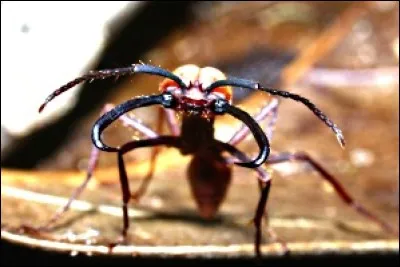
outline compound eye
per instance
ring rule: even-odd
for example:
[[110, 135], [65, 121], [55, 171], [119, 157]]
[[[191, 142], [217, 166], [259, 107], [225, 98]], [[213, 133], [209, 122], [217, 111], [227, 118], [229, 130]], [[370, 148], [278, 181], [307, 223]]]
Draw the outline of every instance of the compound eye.
[[232, 88], [229, 86], [224, 86], [220, 87], [214, 88], [210, 94], [214, 95], [218, 98], [226, 100], [230, 103], [231, 103], [232, 97]]

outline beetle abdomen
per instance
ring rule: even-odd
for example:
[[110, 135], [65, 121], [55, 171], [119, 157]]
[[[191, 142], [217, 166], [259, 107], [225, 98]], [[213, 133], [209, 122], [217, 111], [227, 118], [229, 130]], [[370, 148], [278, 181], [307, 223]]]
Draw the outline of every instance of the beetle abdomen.
[[188, 177], [192, 194], [195, 200], [199, 212], [202, 217], [206, 219], [210, 219], [214, 217], [226, 195], [231, 179], [231, 168], [224, 162], [222, 158], [216, 158], [212, 156], [194, 156], [188, 168]]

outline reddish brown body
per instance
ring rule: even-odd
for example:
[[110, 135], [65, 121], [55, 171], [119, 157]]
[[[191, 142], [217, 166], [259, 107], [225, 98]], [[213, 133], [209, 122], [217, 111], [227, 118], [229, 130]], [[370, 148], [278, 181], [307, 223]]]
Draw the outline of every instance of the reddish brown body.
[[217, 147], [214, 143], [214, 136], [213, 119], [205, 118], [193, 115], [187, 115], [183, 117], [181, 134], [184, 145], [180, 152], [185, 155], [194, 155], [188, 168], [188, 178], [190, 185], [192, 194], [196, 202], [200, 215], [206, 219], [210, 219], [214, 217], [225, 197], [231, 180], [231, 168], [225, 161]]
[[[225, 197], [231, 180], [231, 166], [222, 156], [222, 152], [227, 152], [240, 161], [233, 161], [235, 165], [255, 169], [259, 175], [260, 197], [253, 221], [256, 228], [254, 246], [256, 256], [261, 256], [262, 220], [266, 206], [271, 183], [268, 173], [260, 166], [265, 163], [273, 164], [295, 160], [307, 162], [322, 175], [323, 179], [331, 184], [339, 196], [359, 213], [376, 222], [384, 229], [397, 235], [399, 233], [385, 222], [354, 201], [336, 179], [305, 153], [286, 153], [271, 155], [269, 141], [263, 130], [257, 122], [264, 120], [269, 115], [273, 116], [266, 129], [274, 128], [277, 112], [277, 101], [272, 102], [266, 106], [253, 118], [245, 112], [231, 105], [233, 86], [266, 92], [270, 94], [292, 99], [305, 105], [334, 132], [341, 146], [345, 144], [342, 132], [326, 115], [307, 99], [299, 95], [284, 91], [264, 87], [251, 80], [232, 78], [228, 79], [220, 70], [210, 67], [201, 68], [195, 65], [185, 65], [178, 68], [172, 73], [159, 67], [142, 64], [134, 64], [130, 67], [96, 71], [77, 78], [62, 86], [48, 96], [39, 109], [40, 112], [52, 99], [81, 82], [136, 73], [146, 73], [166, 77], [161, 83], [159, 88], [162, 93], [158, 95], [144, 96], [131, 99], [114, 108], [104, 108], [103, 114], [95, 123], [92, 130], [92, 139], [94, 146], [88, 166], [87, 177], [77, 189], [64, 207], [43, 227], [37, 228], [21, 226], [23, 230], [31, 229], [35, 231], [49, 228], [69, 207], [73, 200], [79, 196], [91, 178], [98, 159], [99, 151], [113, 152], [117, 153], [120, 183], [122, 191], [123, 227], [121, 234], [122, 240], [110, 245], [110, 249], [126, 239], [129, 226], [128, 203], [131, 198], [139, 199], [145, 191], [154, 171], [156, 156], [159, 150], [153, 150], [151, 168], [149, 174], [136, 192], [132, 194], [129, 187], [128, 176], [123, 159], [123, 155], [134, 149], [141, 147], [152, 147], [162, 145], [178, 148], [183, 155], [192, 155], [193, 157], [188, 169], [188, 177], [192, 192], [201, 216], [207, 219], [214, 217]], [[246, 128], [240, 128], [227, 143], [214, 139], [214, 123], [215, 115], [230, 114], [244, 123], [255, 138], [260, 148], [260, 154], [252, 160], [234, 146], [247, 136]], [[160, 135], [125, 113], [134, 109], [158, 104], [163, 106], [172, 135]], [[146, 135], [148, 139], [130, 141], [117, 148], [108, 146], [101, 140], [101, 134], [111, 123], [118, 119]], [[170, 113], [171, 109], [181, 114], [183, 119], [180, 130], [175, 119], [175, 115]], [[283, 249], [287, 252], [287, 246], [282, 242]]]
[[231, 180], [231, 167], [227, 165], [220, 152], [216, 148], [214, 141], [214, 129], [213, 127], [214, 117], [212, 113], [208, 112], [207, 105], [217, 97], [222, 98], [231, 102], [232, 94], [232, 90], [230, 86], [223, 86], [215, 88], [212, 92], [205, 92], [204, 89], [217, 80], [225, 79], [226, 77], [222, 72], [217, 69], [210, 67], [201, 68], [195, 65], [185, 65], [176, 69], [173, 73], [179, 77], [188, 85], [188, 89], [184, 91], [173, 81], [169, 79], [165, 79], [160, 85], [160, 90], [163, 92], [167, 91], [171, 93], [180, 100], [176, 111], [181, 112], [183, 116], [181, 131], [181, 136], [184, 143], [181, 153], [185, 155], [194, 155], [192, 160], [188, 168], [188, 178], [193, 196], [197, 205], [198, 210], [201, 216], [206, 219], [210, 219], [214, 217], [225, 197]]
[[216, 155], [210, 154], [212, 155], [197, 155], [193, 157], [188, 169], [188, 181], [189, 179], [192, 194], [196, 202], [198, 210], [201, 216], [206, 219], [212, 219], [218, 211], [221, 204], [224, 200], [227, 193], [227, 190], [230, 184], [232, 169], [221, 158]]

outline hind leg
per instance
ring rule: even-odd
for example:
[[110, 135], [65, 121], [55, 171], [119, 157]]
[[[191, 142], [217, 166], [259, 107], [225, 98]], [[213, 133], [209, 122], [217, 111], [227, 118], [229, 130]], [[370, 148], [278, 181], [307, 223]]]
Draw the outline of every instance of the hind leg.
[[371, 212], [360, 203], [356, 202], [354, 199], [340, 183], [336, 177], [335, 177], [326, 170], [316, 161], [307, 154], [305, 153], [299, 152], [297, 153], [282, 153], [274, 155], [270, 155], [266, 162], [266, 164], [270, 165], [290, 161], [302, 161], [307, 163], [311, 165], [313, 169], [317, 171], [320, 175], [320, 177], [332, 185], [336, 193], [346, 204], [350, 206], [358, 213], [379, 225], [384, 230], [398, 236], [398, 232], [391, 226], [386, 222]]

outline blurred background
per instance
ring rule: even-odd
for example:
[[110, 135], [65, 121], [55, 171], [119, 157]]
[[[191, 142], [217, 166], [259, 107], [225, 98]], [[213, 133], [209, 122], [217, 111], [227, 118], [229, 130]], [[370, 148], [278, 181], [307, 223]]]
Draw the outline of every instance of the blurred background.
[[[263, 85], [293, 92], [308, 98], [325, 112], [343, 131], [347, 144], [345, 150], [341, 149], [332, 133], [305, 106], [282, 98], [272, 144], [274, 153], [305, 151], [337, 178], [357, 200], [397, 229], [399, 212], [399, 154], [398, 150], [399, 122], [399, 5], [397, 1], [351, 2], [347, 1], [327, 2], [268, 1], [258, 2], [225, 1], [203, 2], [97, 2], [1, 2], [1, 77], [1, 154], [2, 176], [2, 226], [16, 226], [25, 222], [44, 223], [67, 199], [84, 178], [91, 147], [91, 128], [105, 103], [117, 104], [139, 95], [157, 93], [160, 77], [141, 75], [96, 81], [78, 86], [52, 101], [43, 113], [38, 113], [38, 107], [51, 92], [74, 78], [91, 70], [124, 67], [142, 61], [171, 70], [186, 63], [218, 67], [228, 75], [261, 81]], [[258, 198], [257, 177], [251, 170], [234, 167], [232, 184], [218, 217], [210, 222], [204, 222], [198, 215], [186, 181], [186, 166], [190, 160], [172, 149], [163, 149], [157, 163], [155, 177], [141, 203], [132, 207], [133, 216], [130, 236], [132, 243], [156, 247], [184, 245], [194, 249], [180, 253], [186, 257], [205, 257], [195, 249], [208, 245], [223, 246], [235, 244], [241, 249], [225, 253], [211, 250], [206, 253], [209, 257], [225, 259], [252, 255], [253, 227], [248, 224], [254, 213]], [[268, 205], [271, 226], [283, 240], [298, 245], [294, 251], [314, 259], [316, 254], [359, 255], [398, 255], [398, 236], [391, 236], [344, 204], [334, 192], [307, 163], [291, 162], [272, 166], [273, 184]], [[86, 242], [90, 235], [92, 248], [100, 244], [103, 237], [116, 238], [122, 225], [120, 210], [120, 192], [115, 154], [102, 153], [95, 176], [79, 199], [94, 206], [103, 205], [116, 208], [114, 213], [80, 209], [79, 203], [62, 220], [59, 227], [49, 236], [39, 238], [35, 246], [43, 247], [39, 240], [62, 240], [67, 243]], [[126, 158], [133, 191], [148, 171], [149, 148], [127, 154]], [[234, 89], [234, 103], [253, 115], [271, 99], [264, 94]], [[116, 145], [141, 136], [118, 122], [105, 132], [107, 142]], [[223, 141], [241, 125], [224, 116], [216, 121], [216, 137]], [[134, 110], [133, 115], [151, 127], [155, 128], [157, 108]], [[18, 250], [30, 246], [26, 240], [3, 228], [2, 243], [19, 245]], [[237, 147], [253, 156], [259, 149], [252, 138], [248, 138]], [[264, 233], [264, 252], [272, 257], [279, 255], [279, 246], [269, 245], [269, 237]], [[74, 235], [74, 242], [65, 239], [66, 233]], [[39, 250], [31, 255], [40, 255], [45, 251]]]

